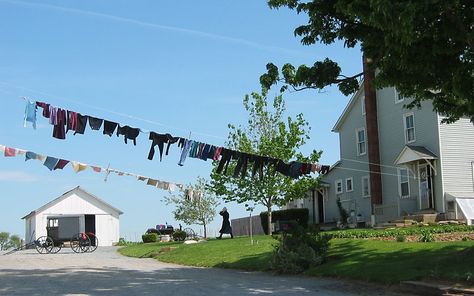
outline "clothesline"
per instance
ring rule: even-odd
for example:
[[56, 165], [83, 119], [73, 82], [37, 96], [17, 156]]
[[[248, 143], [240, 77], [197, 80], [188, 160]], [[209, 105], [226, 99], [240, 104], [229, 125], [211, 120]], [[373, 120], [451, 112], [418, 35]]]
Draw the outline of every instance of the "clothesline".
[[[161, 161], [164, 148], [164, 144], [167, 144], [166, 153], [168, 156], [170, 145], [177, 143], [182, 150], [178, 165], [182, 166], [188, 156], [192, 158], [197, 158], [205, 161], [209, 158], [215, 161], [219, 161], [217, 173], [225, 172], [226, 174], [228, 165], [231, 160], [237, 160], [238, 162], [233, 174], [234, 177], [246, 177], [248, 163], [253, 161], [252, 178], [258, 172], [261, 180], [263, 177], [263, 167], [269, 165], [273, 165], [277, 171], [291, 178], [297, 178], [303, 175], [313, 172], [317, 172], [323, 174], [328, 171], [329, 166], [294, 161], [287, 163], [280, 159], [238, 151], [206, 143], [196, 141], [180, 137], [175, 137], [167, 133], [161, 134], [151, 131], [144, 131], [149, 134], [149, 139], [152, 143], [148, 157], [149, 161], [153, 159], [156, 145], [159, 149], [160, 161]], [[117, 136], [123, 135], [125, 143], [131, 139], [136, 146], [136, 140], [140, 133], [144, 133], [143, 129], [127, 126], [122, 126], [118, 123], [68, 110], [55, 107], [45, 102], [41, 102], [31, 101], [25, 98], [26, 104], [24, 121], [25, 127], [29, 121], [36, 127], [36, 111], [38, 107], [43, 108], [43, 116], [49, 119], [49, 123], [53, 125], [53, 137], [60, 139], [65, 139], [68, 131], [73, 130], [75, 134], [84, 134], [88, 122], [91, 130], [100, 130], [103, 123], [103, 134], [111, 136], [116, 132]]]
[[[38, 160], [51, 171], [56, 170], [62, 170], [70, 163], [74, 171], [78, 173], [87, 169], [87, 168], [91, 168], [94, 172], [99, 173], [104, 172], [105, 176], [104, 181], [106, 181], [110, 173], [114, 173], [118, 176], [128, 176], [135, 177], [138, 181], [142, 181], [146, 184], [163, 190], [167, 190], [171, 192], [177, 190], [186, 191], [184, 192], [193, 194], [192, 186], [188, 188], [186, 185], [178, 183], [170, 182], [133, 173], [126, 172], [108, 167], [106, 168], [96, 165], [87, 164], [77, 161], [64, 159], [45, 155], [23, 149], [10, 147], [4, 145], [0, 145], [0, 153], [3, 153], [5, 157], [25, 156], [25, 161], [32, 160]], [[194, 191], [196, 198], [200, 196], [200, 191]]]

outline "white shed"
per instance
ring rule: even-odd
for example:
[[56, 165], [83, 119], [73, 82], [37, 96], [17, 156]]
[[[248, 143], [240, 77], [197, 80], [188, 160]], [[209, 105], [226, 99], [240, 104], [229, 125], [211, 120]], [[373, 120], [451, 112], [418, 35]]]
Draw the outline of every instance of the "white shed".
[[68, 227], [78, 231], [76, 232], [91, 232], [96, 234], [99, 242], [99, 246], [111, 246], [119, 240], [119, 217], [123, 212], [107, 203], [78, 186], [71, 190], [66, 192], [57, 198], [25, 216], [21, 219], [25, 219], [25, 239], [27, 244], [42, 236], [46, 236], [47, 232], [46, 228], [49, 219], [61, 218], [68, 221]]

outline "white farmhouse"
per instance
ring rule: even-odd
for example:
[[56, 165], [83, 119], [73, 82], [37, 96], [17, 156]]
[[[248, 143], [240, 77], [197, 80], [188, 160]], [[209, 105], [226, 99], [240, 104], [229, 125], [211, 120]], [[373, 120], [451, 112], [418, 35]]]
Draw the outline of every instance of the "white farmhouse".
[[68, 230], [73, 229], [74, 233], [87, 232], [91, 232], [96, 234], [99, 242], [99, 246], [111, 246], [119, 240], [119, 217], [123, 212], [107, 203], [78, 186], [71, 190], [66, 192], [57, 198], [21, 218], [25, 220], [25, 239], [27, 244], [42, 236], [46, 236], [48, 220], [52, 223], [54, 219], [66, 222]]

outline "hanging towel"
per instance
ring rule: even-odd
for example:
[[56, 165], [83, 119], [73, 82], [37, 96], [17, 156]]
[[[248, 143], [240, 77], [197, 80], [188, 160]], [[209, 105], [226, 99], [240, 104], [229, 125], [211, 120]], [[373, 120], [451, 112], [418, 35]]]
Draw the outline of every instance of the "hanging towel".
[[32, 159], [37, 159], [37, 154], [33, 152], [29, 151], [27, 151], [25, 155], [25, 161]]
[[12, 157], [16, 156], [16, 150], [15, 148], [5, 147], [4, 154], [5, 157]]
[[44, 162], [46, 158], [46, 156], [38, 154], [37, 153], [37, 158], [36, 159], [40, 161]]
[[77, 113], [76, 116], [77, 117], [76, 128], [74, 134], [74, 135], [78, 133], [80, 134], [84, 134], [86, 128], [88, 116], [84, 115], [82, 115], [79, 113]]
[[155, 186], [155, 188], [158, 182], [158, 180], [153, 179], [149, 178], [147, 182], [147, 185]]
[[171, 191], [171, 192], [176, 190], [177, 188], [176, 184], [172, 183], [169, 183], [169, 191]]
[[71, 161], [72, 166], [74, 171], [77, 173], [86, 169], [87, 168], [87, 164], [79, 163], [81, 162]]
[[93, 166], [90, 167], [94, 170], [93, 171], [100, 173], [101, 171], [101, 167]]
[[102, 125], [103, 119], [97, 118], [90, 116], [88, 116], [89, 124], [90, 128], [93, 130], [98, 130], [100, 129]]
[[24, 117], [24, 127], [27, 127], [27, 122], [31, 122], [34, 129], [36, 129], [36, 114], [37, 106], [35, 101], [32, 102], [28, 100], [26, 100], [25, 114]]
[[69, 160], [60, 159], [56, 165], [54, 169], [54, 170], [59, 169], [63, 169], [69, 162]]
[[103, 134], [106, 135], [112, 136], [113, 135], [116, 128], [118, 124], [118, 123], [105, 120], [104, 119], [104, 123]]
[[51, 171], [54, 170], [54, 169], [59, 161], [59, 159], [52, 157], [48, 156], [43, 164], [45, 166]]
[[147, 177], [142, 176], [138, 176], [137, 179], [137, 180], [142, 181], [148, 180], [147, 179]]
[[17, 155], [26, 155], [26, 152], [28, 151], [21, 149], [17, 149]]

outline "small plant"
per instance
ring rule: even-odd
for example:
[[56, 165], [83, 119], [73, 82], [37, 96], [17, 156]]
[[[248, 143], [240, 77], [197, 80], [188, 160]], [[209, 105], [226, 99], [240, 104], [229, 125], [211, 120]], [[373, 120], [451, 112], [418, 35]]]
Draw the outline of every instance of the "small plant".
[[319, 265], [325, 262], [331, 236], [327, 235], [321, 235], [317, 230], [305, 228], [295, 223], [294, 223], [290, 229], [289, 233], [283, 232], [279, 237], [273, 237], [280, 242], [275, 247], [271, 265], [273, 270], [279, 273], [299, 273], [313, 266]]
[[157, 241], [158, 239], [158, 235], [155, 233], [151, 233], [147, 234], [143, 234], [142, 236], [142, 239], [144, 243], [152, 243]]
[[464, 237], [463, 236], [462, 241], [468, 241], [471, 239], [468, 237]]
[[406, 240], [406, 236], [401, 234], [399, 235], [397, 235], [396, 240], [398, 242], [405, 242]]
[[426, 232], [422, 233], [422, 234], [420, 238], [420, 242], [433, 242], [435, 239], [433, 234], [429, 232]]
[[183, 241], [186, 239], [186, 235], [187, 236], [185, 231], [180, 230], [176, 230], [172, 235], [174, 241]]

